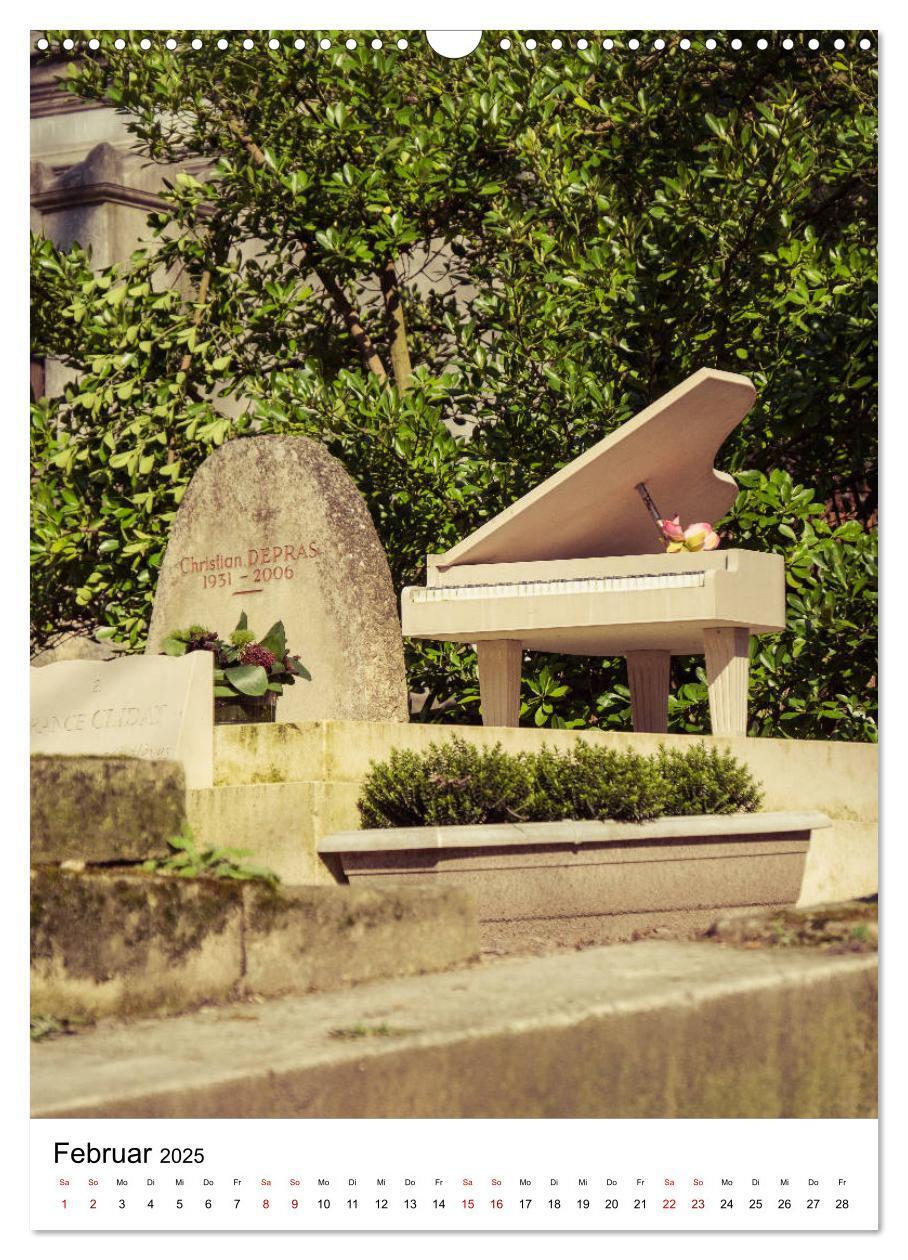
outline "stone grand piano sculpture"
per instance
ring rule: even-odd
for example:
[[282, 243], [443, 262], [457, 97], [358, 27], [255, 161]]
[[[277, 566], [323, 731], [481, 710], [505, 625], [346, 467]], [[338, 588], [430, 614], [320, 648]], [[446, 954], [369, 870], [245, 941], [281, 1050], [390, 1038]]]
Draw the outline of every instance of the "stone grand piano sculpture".
[[746, 735], [750, 635], [782, 631], [785, 625], [784, 563], [781, 556], [735, 549], [667, 554], [646, 500], [685, 522], [718, 520], [731, 506], [737, 493], [734, 478], [712, 467], [719, 446], [753, 406], [756, 390], [745, 376], [702, 368], [443, 555], [428, 556], [426, 588], [405, 588], [402, 599], [403, 634], [417, 638], [476, 643], [483, 721], [493, 727], [519, 724], [521, 665], [525, 651], [626, 658], [635, 731], [666, 731], [671, 655], [705, 654], [713, 734]]

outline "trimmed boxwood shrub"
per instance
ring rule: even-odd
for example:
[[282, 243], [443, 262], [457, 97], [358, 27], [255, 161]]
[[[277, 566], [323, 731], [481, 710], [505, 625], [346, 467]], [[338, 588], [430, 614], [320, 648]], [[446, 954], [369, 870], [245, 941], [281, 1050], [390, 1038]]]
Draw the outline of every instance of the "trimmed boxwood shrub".
[[652, 759], [630, 751], [624, 752], [597, 748], [579, 742], [573, 749], [563, 754], [545, 747], [538, 753], [528, 755], [534, 782], [527, 820], [540, 821], [610, 819], [620, 821], [642, 821], [656, 817], [663, 812], [661, 786], [656, 765]]
[[762, 800], [762, 791], [748, 769], [732, 755], [701, 743], [686, 750], [660, 748], [658, 756], [658, 772], [661, 778], [664, 797], [663, 814], [670, 815], [724, 814], [756, 811]]
[[491, 748], [477, 748], [458, 736], [430, 747], [423, 754], [394, 748], [386, 761], [371, 764], [358, 804], [364, 828], [541, 821], [584, 820], [643, 821], [661, 816], [752, 812], [759, 807], [763, 794], [748, 768], [731, 755], [698, 743], [685, 751], [660, 749], [654, 756], [600, 748], [581, 742], [564, 753], [544, 746], [536, 753], [507, 754], [500, 743]]
[[441, 745], [432, 744], [424, 754], [394, 748], [386, 762], [373, 763], [364, 785], [358, 807], [364, 827], [476, 824], [526, 820], [529, 816], [534, 784], [528, 756], [506, 754], [500, 743], [491, 748], [478, 748], [456, 736]]

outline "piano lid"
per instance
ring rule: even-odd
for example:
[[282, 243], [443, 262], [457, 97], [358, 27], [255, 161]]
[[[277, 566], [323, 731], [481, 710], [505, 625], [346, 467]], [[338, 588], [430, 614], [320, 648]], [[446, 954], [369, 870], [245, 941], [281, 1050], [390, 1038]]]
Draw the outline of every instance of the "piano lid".
[[753, 384], [743, 376], [703, 367], [434, 561], [439, 566], [650, 554], [665, 550], [646, 507], [635, 487], [643, 481], [664, 518], [679, 515], [684, 526], [699, 521], [716, 522], [731, 506], [738, 490], [734, 478], [712, 467], [718, 447], [749, 411], [757, 395]]

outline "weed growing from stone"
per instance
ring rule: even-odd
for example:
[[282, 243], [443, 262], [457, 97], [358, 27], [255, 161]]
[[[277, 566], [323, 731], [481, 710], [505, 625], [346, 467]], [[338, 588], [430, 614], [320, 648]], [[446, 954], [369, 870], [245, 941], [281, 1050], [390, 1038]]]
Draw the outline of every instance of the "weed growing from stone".
[[357, 1024], [347, 1027], [341, 1027], [330, 1030], [329, 1034], [332, 1038], [344, 1040], [355, 1040], [372, 1037], [397, 1037], [407, 1035], [415, 1030], [408, 1029], [395, 1029], [385, 1024], [373, 1025]]
[[167, 858], [146, 860], [141, 866], [142, 870], [158, 874], [190, 878], [212, 878], [262, 882], [276, 888], [280, 882], [279, 876], [268, 868], [247, 864], [242, 860], [250, 855], [250, 851], [230, 848], [217, 848], [200, 851], [196, 848], [191, 831], [187, 828], [179, 835], [173, 837], [167, 842], [173, 851]]
[[74, 1034], [75, 1030], [70, 1021], [65, 1019], [60, 1019], [51, 1015], [39, 1015], [31, 1016], [30, 1023], [30, 1040], [37, 1042], [55, 1037]]

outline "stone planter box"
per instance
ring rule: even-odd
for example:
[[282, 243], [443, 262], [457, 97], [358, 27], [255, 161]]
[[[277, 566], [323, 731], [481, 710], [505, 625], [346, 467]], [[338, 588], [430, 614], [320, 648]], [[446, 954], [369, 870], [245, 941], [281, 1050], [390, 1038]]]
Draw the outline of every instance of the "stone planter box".
[[687, 934], [710, 925], [719, 909], [792, 904], [798, 900], [812, 832], [831, 825], [826, 815], [810, 811], [663, 818], [643, 824], [592, 821], [362, 830], [325, 836], [318, 845], [320, 854], [339, 856], [348, 881], [369, 880], [378, 885], [439, 881], [467, 888], [476, 899], [484, 947], [505, 948], [535, 943], [564, 945], [630, 939], [639, 934]]

